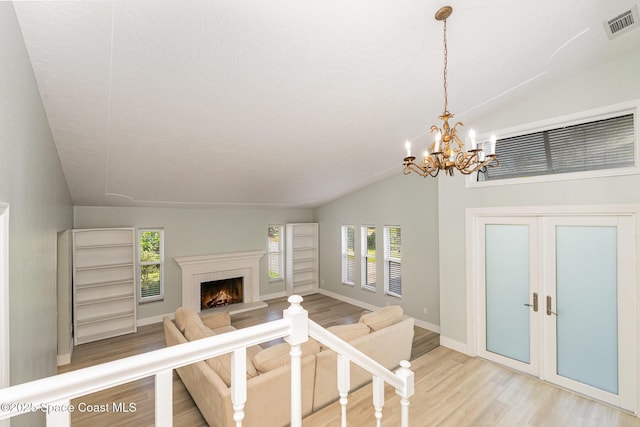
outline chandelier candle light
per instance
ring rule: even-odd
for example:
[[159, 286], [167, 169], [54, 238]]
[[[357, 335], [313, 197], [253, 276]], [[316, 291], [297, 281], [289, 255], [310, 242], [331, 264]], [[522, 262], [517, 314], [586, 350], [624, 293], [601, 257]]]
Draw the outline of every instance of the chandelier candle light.
[[469, 136], [471, 148], [465, 151], [464, 144], [458, 136], [457, 131], [457, 126], [463, 126], [462, 122], [458, 122], [451, 128], [448, 122], [454, 115], [448, 111], [447, 72], [447, 54], [446, 21], [453, 9], [449, 6], [444, 6], [436, 12], [435, 19], [444, 22], [444, 111], [439, 118], [443, 121], [442, 128], [432, 124], [430, 132], [436, 132], [435, 139], [429, 150], [425, 152], [421, 162], [415, 162], [416, 157], [411, 155], [411, 148], [409, 140], [405, 145], [407, 154], [404, 160], [404, 175], [414, 172], [424, 177], [429, 176], [436, 177], [442, 169], [452, 177], [456, 169], [463, 174], [467, 175], [477, 171], [485, 172], [487, 168], [498, 166], [498, 161], [495, 152], [496, 137], [492, 136], [488, 144], [482, 144], [484, 148], [479, 148], [475, 138], [475, 132], [470, 129]]

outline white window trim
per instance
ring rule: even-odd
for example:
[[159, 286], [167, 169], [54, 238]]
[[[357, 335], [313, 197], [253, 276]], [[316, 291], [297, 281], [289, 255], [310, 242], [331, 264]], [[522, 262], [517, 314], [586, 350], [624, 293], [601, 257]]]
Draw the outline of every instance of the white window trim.
[[[155, 227], [146, 227], [137, 229], [136, 237], [136, 242], [137, 246], [136, 251], [137, 256], [136, 260], [137, 268], [137, 297], [139, 303], [145, 303], [165, 300], [164, 299], [164, 229]], [[160, 279], [160, 294], [156, 296], [142, 297], [141, 282], [141, 276], [140, 271], [142, 265], [148, 265], [159, 264], [155, 262], [141, 262], [140, 257], [141, 253], [140, 249], [140, 234], [146, 231], [156, 231], [160, 233]]]
[[402, 294], [399, 294], [390, 290], [389, 287], [389, 261], [398, 262], [402, 267], [402, 259], [394, 258], [390, 257], [390, 240], [388, 237], [390, 234], [389, 228], [400, 228], [401, 231], [403, 226], [397, 225], [388, 225], [383, 227], [384, 260], [384, 266], [383, 270], [384, 274], [384, 293], [389, 296], [397, 298], [402, 298]]
[[[279, 263], [278, 265], [279, 269], [279, 277], [274, 279], [268, 278], [268, 282], [271, 284], [276, 284], [281, 283], [285, 281], [285, 258], [284, 260], [285, 249], [284, 245], [285, 239], [285, 224], [269, 224], [268, 228], [269, 227], [279, 227], [280, 237], [278, 245]], [[267, 232], [267, 263], [269, 262], [269, 254], [274, 252], [269, 252], [269, 238]], [[267, 264], [267, 276], [268, 276], [269, 267]]]
[[[369, 256], [368, 253], [368, 246], [367, 242], [368, 234], [368, 229], [372, 227], [377, 235], [377, 230], [375, 225], [361, 225], [361, 245], [360, 249], [361, 253], [361, 288], [364, 290], [375, 292], [378, 279], [377, 270], [375, 280], [373, 285], [367, 285], [367, 265]], [[376, 261], [377, 259], [377, 237], [376, 235]]]
[[635, 132], [634, 167], [620, 168], [534, 176], [484, 181], [476, 181], [476, 173], [465, 176], [466, 188], [472, 188], [548, 182], [593, 178], [630, 175], [640, 174], [640, 99], [635, 101], [627, 102], [566, 115], [494, 131], [478, 135], [477, 140], [482, 141], [489, 140], [491, 134], [498, 135], [499, 139], [508, 138], [530, 133], [534, 133], [565, 126], [570, 126], [615, 117], [626, 114], [633, 114], [634, 118]]
[[[355, 255], [356, 251], [355, 244], [355, 233], [356, 229], [354, 225], [348, 224], [343, 224], [341, 227], [341, 281], [343, 285], [351, 286], [355, 286], [355, 278], [356, 274], [354, 270], [354, 282], [350, 282], [346, 280], [346, 257], [348, 254], [346, 245], [345, 232], [347, 227], [353, 227], [354, 233], [354, 248], [353, 255], [355, 260]], [[354, 269], [355, 271], [355, 262], [354, 263]]]

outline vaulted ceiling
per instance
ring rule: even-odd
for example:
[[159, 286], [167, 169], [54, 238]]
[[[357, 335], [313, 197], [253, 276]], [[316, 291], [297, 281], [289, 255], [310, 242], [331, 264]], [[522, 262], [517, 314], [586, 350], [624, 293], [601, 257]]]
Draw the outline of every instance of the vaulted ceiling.
[[[442, 79], [443, 65], [442, 23], [434, 19], [435, 12], [446, 3], [418, 0], [249, 0], [183, 0], [179, 1], [113, 1], [15, 2], [15, 7], [57, 149], [75, 205], [135, 206], [193, 206], [248, 205], [314, 207], [391, 174], [401, 174], [405, 140], [425, 132], [443, 109]], [[636, 0], [541, 0], [524, 2], [509, 0], [448, 1], [455, 11], [447, 22], [449, 55], [449, 109], [465, 123], [579, 71], [640, 48], [640, 30], [632, 30], [610, 41], [602, 23], [634, 7]]]

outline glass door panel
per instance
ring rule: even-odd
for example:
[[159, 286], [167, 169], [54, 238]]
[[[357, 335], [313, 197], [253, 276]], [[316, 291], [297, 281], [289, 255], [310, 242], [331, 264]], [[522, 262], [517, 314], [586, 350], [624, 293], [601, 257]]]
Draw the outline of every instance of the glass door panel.
[[631, 216], [601, 215], [546, 217], [543, 224], [545, 268], [544, 279], [545, 308], [544, 313], [544, 366], [543, 379], [622, 408], [631, 410], [635, 407], [636, 362], [636, 339], [635, 322], [628, 319], [635, 319], [635, 219]]
[[534, 305], [534, 295], [538, 277], [534, 267], [538, 261], [537, 241], [538, 219], [529, 217], [485, 217], [478, 220], [478, 265], [477, 277], [479, 288], [478, 306], [481, 313], [478, 337], [478, 355], [489, 360], [535, 375], [539, 374], [539, 354], [537, 350], [539, 341], [539, 323], [540, 311]]
[[617, 227], [589, 226], [556, 226], [556, 292], [557, 374], [614, 394], [618, 394], [618, 344], [617, 275]]
[[501, 224], [486, 224], [485, 229], [485, 258], [486, 334], [486, 350], [527, 364], [531, 362], [530, 331], [530, 310], [527, 305], [530, 297], [529, 266], [529, 225]]

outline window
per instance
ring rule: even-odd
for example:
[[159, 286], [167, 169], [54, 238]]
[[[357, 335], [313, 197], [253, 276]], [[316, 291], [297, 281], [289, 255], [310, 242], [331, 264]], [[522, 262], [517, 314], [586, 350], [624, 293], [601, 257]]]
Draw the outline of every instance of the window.
[[634, 113], [625, 112], [612, 116], [600, 116], [597, 120], [562, 126], [556, 125], [540, 131], [512, 136], [497, 140], [496, 151], [500, 165], [478, 174], [477, 181], [494, 181], [512, 178], [530, 177], [592, 171], [632, 168], [636, 165], [635, 156], [636, 151]]
[[164, 295], [163, 276], [163, 265], [164, 261], [163, 248], [163, 229], [138, 229], [138, 238], [139, 246], [138, 251], [139, 257], [138, 261], [139, 267], [139, 298], [140, 302], [144, 302], [162, 300]]
[[402, 296], [401, 256], [401, 228], [398, 226], [384, 226], [384, 266], [385, 288], [385, 293], [392, 296], [398, 297]]
[[341, 230], [342, 238], [342, 280], [343, 284], [354, 285], [355, 283], [355, 229], [353, 225], [343, 225]]
[[361, 254], [362, 288], [375, 291], [376, 287], [376, 228], [373, 226], [363, 226], [361, 229]]
[[268, 274], [269, 282], [273, 282], [282, 281], [284, 278], [284, 253], [283, 249], [284, 245], [284, 225], [268, 225], [268, 247], [267, 251], [268, 263]]

